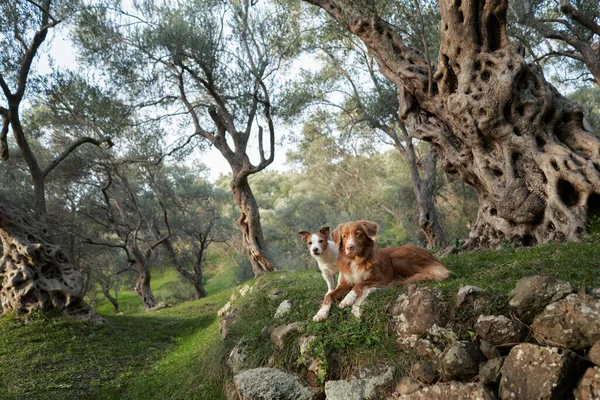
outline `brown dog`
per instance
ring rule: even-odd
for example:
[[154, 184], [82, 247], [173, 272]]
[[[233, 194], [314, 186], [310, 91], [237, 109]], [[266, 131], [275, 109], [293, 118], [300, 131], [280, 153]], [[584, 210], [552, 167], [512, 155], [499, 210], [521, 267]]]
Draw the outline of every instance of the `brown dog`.
[[404, 284], [427, 281], [440, 281], [446, 279], [449, 275], [449, 271], [430, 253], [426, 250], [410, 244], [394, 248], [376, 248], [375, 241], [378, 227], [376, 223], [364, 220], [342, 223], [331, 233], [331, 237], [339, 249], [338, 265], [340, 273], [339, 283], [335, 290], [327, 294], [318, 312], [312, 320], [319, 321], [326, 319], [329, 314], [331, 304], [345, 293], [350, 291], [340, 304], [340, 308], [356, 304], [360, 305], [374, 288], [389, 286], [396, 283]]

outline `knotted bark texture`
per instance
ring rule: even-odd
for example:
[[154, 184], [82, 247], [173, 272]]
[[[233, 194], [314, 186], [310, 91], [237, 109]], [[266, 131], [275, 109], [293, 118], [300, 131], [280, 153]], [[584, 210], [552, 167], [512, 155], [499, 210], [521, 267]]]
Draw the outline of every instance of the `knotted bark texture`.
[[[476, 190], [480, 203], [477, 220], [473, 225], [466, 247], [495, 247], [507, 241], [528, 245], [555, 240], [578, 240], [585, 235], [589, 216], [600, 212], [600, 141], [585, 122], [581, 108], [560, 95], [535, 67], [526, 63], [515, 45], [509, 42], [506, 32], [507, 0], [440, 0], [441, 18], [441, 46], [437, 65], [430, 65], [419, 50], [406, 46], [398, 29], [376, 16], [366, 15], [364, 9], [343, 1], [325, 0], [305, 0], [322, 8], [364, 42], [377, 60], [380, 71], [398, 87], [399, 116], [410, 128], [412, 136], [432, 143], [439, 154], [442, 168], [450, 174], [455, 174]], [[437, 72], [429, 79], [431, 69]]]
[[25, 315], [37, 310], [57, 310], [70, 315], [87, 318], [92, 317], [100, 322], [102, 320], [81, 298], [83, 280], [81, 273], [69, 264], [67, 257], [59, 247], [48, 242], [47, 238], [48, 232], [46, 225], [38, 222], [17, 208], [4, 202], [0, 202], [0, 237], [3, 253], [0, 263], [0, 314], [14, 311], [19, 315]]
[[499, 0], [475, 1], [440, 1], [442, 15], [441, 40], [438, 69], [435, 76], [446, 113], [446, 119], [453, 133], [467, 147], [458, 160], [447, 160], [446, 169], [457, 173], [477, 191], [480, 203], [478, 218], [470, 236], [473, 244], [496, 244], [517, 238], [525, 245], [552, 240], [578, 240], [586, 231], [588, 212], [596, 212], [600, 204], [600, 142], [594, 134], [586, 130], [581, 109], [561, 96], [542, 76], [540, 72], [524, 62], [515, 45], [509, 42], [506, 32], [506, 18], [507, 2]]

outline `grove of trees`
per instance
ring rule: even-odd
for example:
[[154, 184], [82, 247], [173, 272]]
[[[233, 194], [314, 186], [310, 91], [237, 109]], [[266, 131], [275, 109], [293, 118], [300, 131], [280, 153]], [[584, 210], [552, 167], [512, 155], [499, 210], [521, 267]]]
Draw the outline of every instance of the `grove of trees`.
[[[306, 268], [313, 266], [296, 233], [359, 218], [375, 220], [383, 227], [379, 242], [384, 247], [410, 242], [438, 250], [447, 247], [470, 249], [585, 239], [590, 219], [600, 212], [600, 45], [600, 6], [594, 1], [412, 0], [377, 2], [358, 0], [191, 0], [175, 2], [100, 0], [18, 0], [0, 3], [0, 113], [3, 122], [0, 137], [0, 234], [3, 255], [0, 261], [0, 312], [26, 313], [40, 309], [91, 312], [81, 299], [101, 293], [119, 310], [117, 291], [125, 284], [134, 289], [147, 311], [158, 305], [150, 283], [156, 268], [173, 268], [191, 288], [190, 297], [205, 297], [206, 274], [219, 273], [224, 264], [235, 265], [240, 280], [278, 269]], [[77, 65], [65, 66], [53, 59], [60, 38], [74, 47]], [[218, 177], [210, 176], [210, 162], [226, 163], [231, 173]], [[217, 149], [220, 161], [206, 159], [208, 149]], [[286, 155], [286, 168], [272, 168]]]

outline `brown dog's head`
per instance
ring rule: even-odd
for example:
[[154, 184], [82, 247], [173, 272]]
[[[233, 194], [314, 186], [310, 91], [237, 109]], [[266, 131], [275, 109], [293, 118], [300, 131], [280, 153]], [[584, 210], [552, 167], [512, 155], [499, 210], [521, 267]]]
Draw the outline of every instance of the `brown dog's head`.
[[340, 224], [331, 234], [332, 239], [343, 253], [349, 258], [353, 258], [356, 256], [362, 256], [366, 254], [366, 250], [374, 247], [374, 243], [378, 230], [378, 225], [374, 222], [362, 220]]
[[315, 233], [311, 233], [306, 231], [300, 231], [299, 233], [306, 244], [312, 256], [313, 255], [320, 255], [327, 249], [328, 245], [328, 239], [329, 235], [330, 227], [322, 227], [319, 232]]

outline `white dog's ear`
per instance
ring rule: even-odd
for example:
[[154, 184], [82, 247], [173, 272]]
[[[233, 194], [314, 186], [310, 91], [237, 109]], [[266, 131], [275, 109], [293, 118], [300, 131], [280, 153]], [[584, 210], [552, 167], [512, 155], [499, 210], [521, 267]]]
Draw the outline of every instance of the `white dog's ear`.
[[366, 234], [371, 240], [375, 241], [377, 237], [378, 228], [379, 228], [377, 223], [363, 220], [364, 221], [361, 221], [362, 226]]
[[312, 234], [306, 231], [301, 231], [300, 230], [299, 235], [301, 235], [304, 242], [308, 242], [307, 241], [310, 236]]
[[319, 232], [323, 234], [324, 235], [326, 236], [324, 237], [328, 237], [330, 232], [330, 227], [326, 226], [328, 227], [322, 227]]
[[340, 224], [332, 233], [331, 231], [331, 238], [338, 247], [340, 248], [342, 247], [341, 238], [340, 232], [344, 224]]

